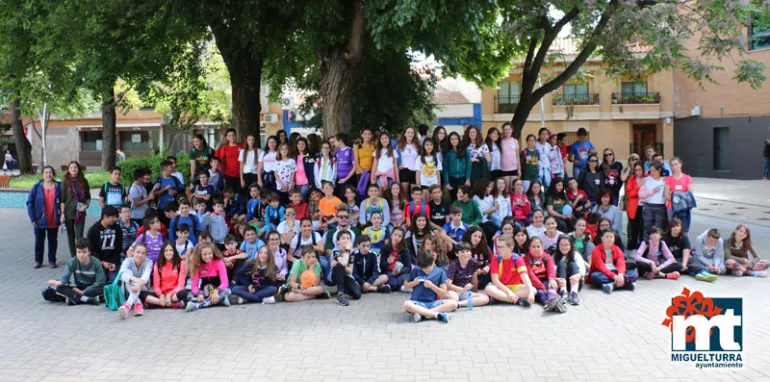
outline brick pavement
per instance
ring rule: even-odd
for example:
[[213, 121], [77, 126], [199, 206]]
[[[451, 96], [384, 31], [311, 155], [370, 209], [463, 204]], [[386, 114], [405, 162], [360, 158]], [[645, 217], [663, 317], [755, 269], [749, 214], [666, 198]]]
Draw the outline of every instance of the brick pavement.
[[[345, 308], [328, 301], [272, 305], [245, 305], [208, 309], [189, 314], [167, 310], [149, 310], [144, 317], [119, 321], [117, 314], [103, 307], [69, 306], [44, 302], [39, 295], [46, 279], [59, 277], [62, 268], [32, 270], [32, 240], [24, 210], [3, 209], [0, 224], [0, 236], [6, 239], [0, 255], [2, 266], [0, 314], [0, 381], [208, 380], [269, 381], [297, 380], [316, 381], [506, 380], [675, 381], [707, 380], [720, 381], [744, 380], [767, 381], [770, 377], [770, 354], [763, 349], [770, 339], [770, 306], [764, 300], [769, 280], [749, 278], [723, 278], [711, 285], [686, 277], [679, 281], [640, 281], [636, 292], [619, 292], [609, 296], [591, 289], [581, 293], [584, 302], [563, 315], [546, 314], [537, 306], [527, 309], [500, 305], [453, 313], [447, 326], [434, 321], [412, 324], [400, 309], [406, 294], [369, 295]], [[700, 370], [670, 363], [668, 330], [660, 325], [671, 297], [679, 293], [683, 285], [699, 289], [707, 295], [744, 296], [744, 368], [738, 371]], [[712, 224], [727, 232], [735, 223], [701, 216], [695, 218], [693, 234]], [[770, 240], [770, 228], [756, 227], [753, 233], [765, 257]], [[60, 249], [59, 265], [65, 262], [66, 243]]]

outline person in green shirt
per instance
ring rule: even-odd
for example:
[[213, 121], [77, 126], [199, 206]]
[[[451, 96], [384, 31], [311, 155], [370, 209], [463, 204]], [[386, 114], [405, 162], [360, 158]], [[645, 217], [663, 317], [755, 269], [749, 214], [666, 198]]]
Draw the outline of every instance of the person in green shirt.
[[457, 200], [452, 204], [459, 206], [462, 211], [462, 222], [470, 226], [473, 225], [477, 226], [481, 224], [482, 218], [480, 208], [477, 202], [470, 198], [470, 187], [466, 185], [458, 187], [457, 192]]
[[215, 154], [214, 150], [208, 145], [202, 134], [196, 134], [193, 139], [193, 148], [191, 148], [189, 156], [190, 160], [190, 175], [194, 178], [203, 171], [208, 170], [210, 160]]
[[[99, 260], [90, 254], [89, 243], [87, 239], [79, 239], [76, 243], [76, 257], [69, 259], [64, 273], [60, 280], [50, 280], [47, 282], [51, 288], [55, 288], [55, 294], [63, 297], [68, 305], [88, 304], [93, 305], [99, 305], [99, 296], [103, 293], [103, 289], [105, 284], [105, 273]], [[71, 284], [70, 280], [71, 275], [74, 279]]]
[[524, 182], [524, 193], [528, 190], [532, 180], [537, 180], [539, 176], [539, 154], [536, 148], [536, 136], [530, 133], [526, 138], [527, 146], [520, 154], [520, 163], [522, 167], [522, 178]]
[[[308, 300], [316, 298], [319, 299], [326, 299], [330, 298], [329, 293], [324, 291], [321, 285], [321, 268], [320, 264], [317, 260], [314, 248], [309, 245], [301, 247], [301, 258], [294, 262], [290, 271], [288, 285], [284, 285], [279, 292], [286, 302], [296, 302]], [[315, 280], [309, 283], [302, 279], [302, 274], [308, 270], [312, 270], [315, 275]]]
[[554, 217], [557, 223], [559, 232], [567, 232], [571, 231], [572, 223], [572, 208], [569, 203], [565, 190], [563, 179], [558, 178], [553, 180], [546, 196], [546, 206], [548, 213], [548, 215]]

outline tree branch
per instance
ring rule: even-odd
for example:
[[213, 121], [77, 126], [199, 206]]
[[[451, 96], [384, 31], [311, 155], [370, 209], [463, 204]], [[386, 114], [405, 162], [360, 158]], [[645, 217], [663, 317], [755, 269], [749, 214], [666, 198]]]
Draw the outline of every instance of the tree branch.
[[354, 18], [352, 22], [351, 27], [347, 50], [344, 57], [355, 65], [360, 60], [365, 31], [365, 13], [363, 4], [361, 0], [355, 2]]
[[561, 73], [538, 89], [532, 94], [533, 102], [536, 102], [548, 93], [552, 92], [561, 86], [571, 77], [572, 77], [587, 60], [597, 47], [596, 39], [602, 34], [610, 19], [614, 14], [617, 8], [618, 0], [611, 0], [601, 17], [588, 42], [572, 63]]
[[[563, 27], [578, 16], [580, 10], [575, 6], [551, 27], [545, 28], [544, 36], [537, 53], [530, 67], [522, 77], [522, 94], [527, 94], [531, 93], [536, 81], [537, 76], [532, 76], [532, 73], [540, 73], [540, 70], [548, 55], [551, 46]], [[537, 100], [536, 98], [533, 102]]]

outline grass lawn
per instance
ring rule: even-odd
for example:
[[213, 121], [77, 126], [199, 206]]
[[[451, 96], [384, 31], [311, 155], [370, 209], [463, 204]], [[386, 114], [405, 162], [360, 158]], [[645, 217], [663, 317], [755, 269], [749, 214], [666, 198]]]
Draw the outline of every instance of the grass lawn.
[[[36, 175], [25, 175], [10, 179], [9, 188], [18, 189], [31, 189], [33, 185], [40, 181], [42, 177], [41, 173]], [[110, 175], [105, 171], [100, 171], [98, 172], [85, 172], [85, 175], [92, 189], [101, 187], [106, 182], [110, 180]], [[61, 181], [61, 176], [58, 176], [56, 180]]]

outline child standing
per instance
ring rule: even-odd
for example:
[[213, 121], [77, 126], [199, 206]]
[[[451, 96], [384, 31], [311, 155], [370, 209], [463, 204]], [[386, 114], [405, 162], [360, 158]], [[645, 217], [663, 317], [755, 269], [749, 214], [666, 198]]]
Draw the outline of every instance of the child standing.
[[478, 288], [478, 278], [482, 273], [483, 265], [471, 259], [471, 248], [469, 244], [462, 242], [455, 247], [456, 259], [450, 263], [447, 272], [447, 286], [450, 297], [458, 302], [460, 307], [469, 305], [469, 299], [471, 302], [470, 306], [482, 306], [488, 304], [490, 300], [486, 294], [474, 293]]
[[277, 269], [275, 265], [274, 258], [268, 246], [261, 247], [256, 257], [248, 262], [236, 272], [236, 280], [238, 284], [232, 288], [232, 293], [237, 296], [239, 305], [245, 301], [266, 304], [274, 304], [275, 300], [274, 296], [276, 292], [279, 281], [277, 277]]
[[219, 304], [226, 306], [230, 306], [229, 296], [231, 292], [225, 264], [221, 253], [214, 245], [206, 243], [201, 243], [196, 247], [193, 258], [190, 264], [191, 291], [194, 297], [186, 306], [186, 311], [191, 312], [203, 308]]
[[522, 178], [524, 182], [524, 192], [528, 191], [532, 182], [539, 179], [540, 170], [539, 163], [540, 157], [536, 147], [536, 137], [532, 134], [530, 134], [526, 137], [527, 147], [521, 151], [521, 156], [520, 161], [522, 165]]
[[[155, 182], [156, 187], [153, 188], [156, 200], [158, 201], [157, 206], [158, 211], [162, 211], [166, 204], [174, 200], [179, 192], [183, 192], [184, 190], [183, 184], [177, 178], [172, 176], [173, 168], [173, 162], [166, 160], [160, 163], [161, 171], [161, 176], [156, 179]], [[167, 218], [163, 223], [167, 226], [169, 222]]]
[[259, 155], [258, 162], [258, 167], [257, 171], [259, 175], [258, 184], [261, 189], [276, 189], [275, 171], [276, 169], [278, 141], [274, 135], [267, 138], [265, 148]]
[[338, 189], [337, 191], [341, 196], [343, 187], [349, 186], [356, 187], [358, 182], [356, 156], [353, 149], [348, 146], [348, 136], [344, 133], [338, 133], [335, 140], [336, 151], [334, 154], [337, 166]]
[[129, 311], [133, 308], [135, 317], [143, 316], [143, 305], [140, 299], [140, 292], [147, 291], [153, 267], [153, 262], [147, 258], [147, 247], [143, 244], [135, 244], [132, 257], [126, 258], [121, 265], [120, 271], [121, 279], [128, 294], [125, 304], [118, 308], [118, 314], [121, 319], [127, 318]]
[[[333, 184], [337, 181], [337, 162], [331, 151], [331, 145], [327, 142], [323, 142], [321, 149], [321, 154], [319, 158], [315, 159], [314, 174], [314, 179], [315, 183], [313, 186], [319, 189], [322, 189], [322, 181], [327, 181]], [[351, 153], [351, 163], [352, 161], [352, 151]], [[350, 151], [350, 147], [346, 149]]]
[[429, 190], [432, 186], [438, 186], [441, 190], [441, 180], [442, 162], [439, 158], [433, 141], [427, 137], [422, 144], [422, 150], [420, 155], [415, 162], [416, 176], [415, 175], [416, 186], [422, 190], [424, 200], [430, 199]]
[[[403, 307], [406, 312], [412, 315], [414, 322], [419, 322], [426, 318], [432, 318], [448, 324], [448, 317], [446, 313], [456, 310], [458, 306], [458, 302], [450, 297], [447, 291], [447, 277], [445, 272], [434, 264], [434, 257], [431, 253], [425, 252], [420, 252], [417, 257], [417, 266], [412, 269], [408, 279], [404, 284], [404, 288], [411, 288], [413, 291], [410, 299], [404, 302]], [[436, 299], [440, 296], [441, 300]]]
[[400, 159], [399, 172], [399, 177], [402, 189], [402, 194], [407, 194], [416, 180], [416, 171], [415, 164], [421, 150], [420, 143], [418, 139], [416, 129], [410, 126], [406, 128], [399, 138], [396, 147], [398, 155]]
[[287, 144], [281, 144], [278, 149], [278, 155], [276, 156], [275, 175], [277, 190], [280, 196], [280, 204], [285, 205], [289, 203], [289, 191], [294, 188], [294, 185], [297, 168], [296, 160], [291, 155], [289, 148]]

